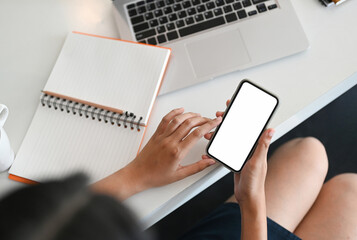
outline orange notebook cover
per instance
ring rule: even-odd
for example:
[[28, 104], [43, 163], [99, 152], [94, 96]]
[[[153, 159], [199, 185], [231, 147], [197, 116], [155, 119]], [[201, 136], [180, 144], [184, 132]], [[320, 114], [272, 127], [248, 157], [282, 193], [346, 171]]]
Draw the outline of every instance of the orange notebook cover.
[[9, 171], [9, 179], [30, 184], [53, 178], [59, 178], [75, 172], [81, 171], [90, 176], [90, 181], [94, 182], [114, 172], [123, 167], [128, 163], [139, 153], [153, 105], [160, 89], [170, 56], [171, 50], [167, 48], [78, 32], [74, 32], [69, 34], [45, 87], [33, 120], [12, 166]]

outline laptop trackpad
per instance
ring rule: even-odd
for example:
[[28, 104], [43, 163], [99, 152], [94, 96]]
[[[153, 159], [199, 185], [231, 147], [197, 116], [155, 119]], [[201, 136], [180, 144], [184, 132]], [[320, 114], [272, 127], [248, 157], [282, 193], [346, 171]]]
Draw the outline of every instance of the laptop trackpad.
[[239, 66], [249, 62], [250, 60], [248, 53], [238, 29], [236, 29], [201, 39], [195, 39], [194, 41], [187, 43], [186, 47], [197, 78], [219, 74], [220, 72], [225, 73], [229, 70], [235, 70]]

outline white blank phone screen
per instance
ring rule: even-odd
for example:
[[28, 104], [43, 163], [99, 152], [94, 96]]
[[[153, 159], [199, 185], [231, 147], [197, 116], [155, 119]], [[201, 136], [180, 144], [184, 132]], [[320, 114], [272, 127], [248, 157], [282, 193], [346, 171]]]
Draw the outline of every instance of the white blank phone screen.
[[277, 99], [249, 83], [248, 82], [244, 82], [237, 96], [233, 102], [208, 150], [208, 153], [233, 169], [239, 171], [259, 136], [274, 109], [277, 104]]

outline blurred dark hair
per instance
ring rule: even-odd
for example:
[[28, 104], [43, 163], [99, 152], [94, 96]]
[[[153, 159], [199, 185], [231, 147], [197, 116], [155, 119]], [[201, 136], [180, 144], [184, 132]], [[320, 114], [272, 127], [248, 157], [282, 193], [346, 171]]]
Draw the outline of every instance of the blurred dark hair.
[[92, 193], [86, 185], [87, 180], [85, 176], [78, 174], [60, 181], [53, 181], [41, 184], [25, 187], [14, 192], [0, 201], [0, 227], [1, 239], [12, 240], [90, 240], [98, 239], [115, 240], [148, 240], [152, 238], [143, 232], [132, 213], [122, 204], [109, 196]]

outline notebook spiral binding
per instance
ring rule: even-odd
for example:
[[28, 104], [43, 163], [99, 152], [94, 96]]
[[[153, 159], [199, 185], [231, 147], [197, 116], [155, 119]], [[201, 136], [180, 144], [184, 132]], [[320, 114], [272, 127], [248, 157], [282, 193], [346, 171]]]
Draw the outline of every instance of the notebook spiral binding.
[[99, 108], [69, 100], [53, 96], [43, 93], [40, 99], [42, 106], [50, 108], [55, 108], [53, 109], [58, 110], [64, 111], [68, 113], [72, 113], [74, 115], [78, 114], [81, 118], [83, 116], [87, 118], [91, 118], [93, 120], [98, 120], [99, 122], [103, 121], [105, 123], [110, 123], [119, 127], [123, 124], [124, 128], [127, 128], [129, 124], [131, 130], [137, 129], [137, 131], [140, 131], [140, 122], [144, 119], [141, 116], [137, 122], [134, 121], [138, 117], [133, 113], [126, 111], [125, 113], [121, 114], [111, 111]]

